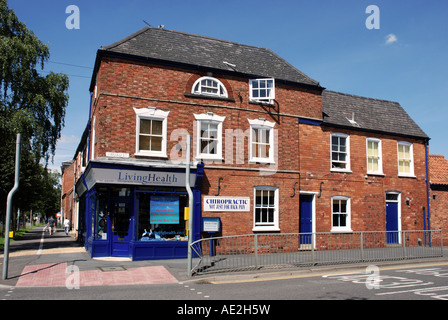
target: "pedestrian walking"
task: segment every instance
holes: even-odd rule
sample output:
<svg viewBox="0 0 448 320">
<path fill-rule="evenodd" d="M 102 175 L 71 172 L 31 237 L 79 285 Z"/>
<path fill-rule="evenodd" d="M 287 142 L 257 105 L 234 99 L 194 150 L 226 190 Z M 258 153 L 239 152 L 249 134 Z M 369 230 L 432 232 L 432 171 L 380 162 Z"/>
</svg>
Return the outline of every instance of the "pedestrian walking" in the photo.
<svg viewBox="0 0 448 320">
<path fill-rule="evenodd" d="M 70 228 L 70 220 L 67 218 L 65 218 L 64 223 L 64 230 L 66 235 L 68 235 Z"/>
<path fill-rule="evenodd" d="M 48 223 L 47 226 L 48 224 L 49 233 L 50 235 L 54 234 L 55 228 L 55 221 L 53 217 L 50 217 L 50 219 L 48 219 Z"/>
</svg>

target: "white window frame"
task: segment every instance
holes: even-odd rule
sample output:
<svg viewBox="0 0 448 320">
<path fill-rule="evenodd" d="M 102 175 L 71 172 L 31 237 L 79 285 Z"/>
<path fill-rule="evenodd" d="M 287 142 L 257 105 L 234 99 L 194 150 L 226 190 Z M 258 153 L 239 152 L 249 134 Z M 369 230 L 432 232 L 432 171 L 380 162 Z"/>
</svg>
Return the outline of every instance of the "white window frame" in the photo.
<svg viewBox="0 0 448 320">
<path fill-rule="evenodd" d="M 351 228 L 351 199 L 350 197 L 342 196 L 333 196 L 331 199 L 331 232 L 353 232 Z M 346 226 L 334 226 L 333 223 L 333 218 L 334 214 L 341 214 L 341 212 L 334 212 L 333 209 L 334 201 L 340 201 L 345 199 L 346 203 Z"/>
<path fill-rule="evenodd" d="M 270 186 L 255 186 L 254 189 L 253 225 L 253 231 L 280 231 L 279 224 L 279 188 Z M 273 217 L 273 221 L 265 222 L 256 222 L 256 215 L 257 209 L 261 208 L 269 208 L 274 209 Z M 265 204 L 257 205 L 257 191 L 265 192 L 266 191 L 270 192 L 274 192 L 274 204 L 268 203 L 266 207 Z"/>
<path fill-rule="evenodd" d="M 222 132 L 223 130 L 223 123 L 226 118 L 225 116 L 219 116 L 215 114 L 211 113 L 205 114 L 194 114 L 197 123 L 196 140 L 196 159 L 211 160 L 222 160 L 223 138 Z M 203 123 L 208 124 L 212 124 L 217 125 L 217 153 L 215 154 L 203 153 L 201 149 L 201 128 Z"/>
<path fill-rule="evenodd" d="M 382 142 L 380 139 L 376 138 L 367 138 L 366 141 L 366 156 L 367 170 L 367 174 L 378 175 L 383 175 L 382 153 Z M 377 171 L 369 170 L 369 158 L 373 158 L 373 156 L 369 155 L 369 142 L 376 143 L 378 144 L 378 158 L 377 156 L 378 164 L 378 169 Z"/>
<path fill-rule="evenodd" d="M 267 121 L 264 119 L 257 119 L 253 120 L 248 120 L 250 125 L 250 130 L 249 153 L 249 163 L 254 163 L 271 164 L 275 163 L 274 154 L 275 154 L 274 135 L 274 131 L 275 123 Z M 254 138 L 255 138 L 253 134 L 254 129 L 259 130 L 265 130 L 269 132 L 269 139 L 268 143 L 269 147 L 269 155 L 266 157 L 256 157 L 253 153 L 253 148 Z M 257 143 L 260 144 L 262 143 Z"/>
<path fill-rule="evenodd" d="M 338 172 L 351 172 L 350 157 L 350 136 L 346 134 L 342 133 L 332 133 L 330 136 L 330 155 L 331 171 Z M 346 140 L 346 159 L 345 161 L 333 160 L 333 137 L 341 138 L 345 138 Z M 345 168 L 333 167 L 333 162 L 338 163 L 345 163 Z M 339 150 L 337 151 L 334 152 L 342 153 Z M 340 149 L 340 144 L 339 147 Z"/>
<path fill-rule="evenodd" d="M 400 141 L 398 142 L 397 143 L 397 152 L 398 176 L 403 177 L 415 177 L 414 172 L 414 165 L 413 148 L 413 144 L 405 141 Z M 400 159 L 400 152 L 399 150 L 400 146 L 404 146 L 409 147 L 409 158 L 407 159 Z M 410 171 L 409 173 L 403 172 L 400 171 L 400 161 L 402 160 L 411 162 L 410 163 Z"/>
<path fill-rule="evenodd" d="M 167 158 L 167 122 L 168 116 L 170 112 L 167 112 L 151 107 L 143 109 L 134 108 L 136 115 L 136 150 L 135 155 L 137 156 L 160 157 Z M 140 130 L 140 120 L 149 120 L 162 121 L 162 150 L 160 151 L 139 150 Z"/>
<path fill-rule="evenodd" d="M 275 98 L 275 79 L 273 78 L 264 78 L 262 79 L 250 79 L 249 82 L 250 101 L 257 102 L 262 102 L 271 104 L 274 102 Z M 264 95 L 260 96 L 263 92 L 263 91 L 269 89 L 270 89 L 269 94 Z M 272 87 L 268 87 L 268 82 L 272 82 Z M 253 93 L 258 92 L 258 95 Z"/>
<path fill-rule="evenodd" d="M 219 80 L 213 77 L 205 76 L 207 77 L 202 77 L 195 81 L 195 82 L 192 87 L 192 94 L 199 95 L 211 96 L 213 97 L 228 98 L 228 93 L 226 88 L 224 84 Z M 203 84 L 203 81 L 210 81 L 215 82 L 217 86 L 216 87 L 212 86 L 208 86 L 207 84 Z M 217 92 L 216 93 L 210 92 L 206 92 L 207 89 L 217 90 Z"/>
</svg>

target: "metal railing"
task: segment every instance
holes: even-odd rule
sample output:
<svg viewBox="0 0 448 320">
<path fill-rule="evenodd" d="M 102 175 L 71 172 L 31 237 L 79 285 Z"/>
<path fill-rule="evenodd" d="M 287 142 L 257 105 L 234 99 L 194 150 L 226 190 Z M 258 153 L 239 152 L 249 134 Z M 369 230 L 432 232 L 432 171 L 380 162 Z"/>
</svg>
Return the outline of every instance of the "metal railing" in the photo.
<svg viewBox="0 0 448 320">
<path fill-rule="evenodd" d="M 439 229 L 432 231 L 399 231 L 393 232 L 379 231 L 375 232 L 371 231 L 346 233 L 268 234 L 255 234 L 201 239 L 192 243 L 192 250 L 196 254 L 195 265 L 192 270 L 192 274 L 199 274 L 215 272 L 246 270 L 255 270 L 264 267 L 303 267 L 319 265 L 327 265 L 348 263 L 384 261 L 439 257 L 443 256 L 443 244 L 442 233 Z"/>
</svg>

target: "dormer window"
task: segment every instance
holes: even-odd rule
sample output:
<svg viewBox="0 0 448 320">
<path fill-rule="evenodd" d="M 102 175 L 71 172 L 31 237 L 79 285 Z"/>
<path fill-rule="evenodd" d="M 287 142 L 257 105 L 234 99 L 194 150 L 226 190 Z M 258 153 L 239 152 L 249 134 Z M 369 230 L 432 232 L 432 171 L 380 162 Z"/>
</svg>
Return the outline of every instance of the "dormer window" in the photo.
<svg viewBox="0 0 448 320">
<path fill-rule="evenodd" d="M 249 81 L 250 89 L 250 101 L 257 102 L 262 102 L 272 104 L 275 97 L 275 79 L 253 79 Z"/>
<path fill-rule="evenodd" d="M 202 77 L 195 82 L 192 88 L 192 94 L 203 95 L 214 96 L 216 97 L 227 98 L 228 94 L 226 89 L 222 82 L 215 78 L 211 77 Z"/>
</svg>

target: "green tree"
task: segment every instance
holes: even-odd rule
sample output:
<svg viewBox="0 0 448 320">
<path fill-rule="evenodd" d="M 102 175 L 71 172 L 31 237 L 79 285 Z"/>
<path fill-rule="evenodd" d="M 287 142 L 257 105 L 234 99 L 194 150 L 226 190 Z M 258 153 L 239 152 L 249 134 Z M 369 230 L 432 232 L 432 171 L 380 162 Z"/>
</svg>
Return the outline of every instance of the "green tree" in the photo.
<svg viewBox="0 0 448 320">
<path fill-rule="evenodd" d="M 46 165 L 54 155 L 57 141 L 60 137 L 64 122 L 69 97 L 67 92 L 69 86 L 68 75 L 51 73 L 43 77 L 39 72 L 39 68 L 43 71 L 45 63 L 49 60 L 50 54 L 49 47 L 41 42 L 25 24 L 19 21 L 14 11 L 9 8 L 6 0 L 0 0 L 0 134 L 1 138 L 0 149 L 0 214 L 5 212 L 7 194 L 14 184 L 14 174 L 15 142 L 17 132 L 22 134 L 22 147 L 21 175 L 26 190 L 27 179 L 34 184 L 28 187 L 38 190 L 42 180 L 35 179 L 39 174 L 43 180 L 39 163 L 42 158 Z M 25 203 L 21 202 L 20 205 L 32 207 L 32 203 Z M 32 198 L 22 197 L 23 201 L 30 202 Z"/>
</svg>

